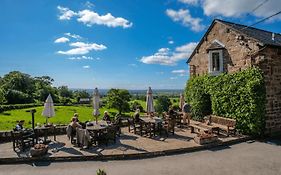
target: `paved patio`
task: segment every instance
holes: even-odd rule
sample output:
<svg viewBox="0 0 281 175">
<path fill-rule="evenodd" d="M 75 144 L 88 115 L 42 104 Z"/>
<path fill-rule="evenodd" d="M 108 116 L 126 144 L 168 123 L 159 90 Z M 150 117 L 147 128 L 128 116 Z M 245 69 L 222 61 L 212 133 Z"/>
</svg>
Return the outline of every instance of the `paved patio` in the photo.
<svg viewBox="0 0 281 175">
<path fill-rule="evenodd" d="M 175 135 L 169 135 L 169 137 L 154 137 L 152 138 L 136 135 L 132 133 L 129 133 L 127 128 L 122 128 L 122 133 L 120 137 L 117 137 L 117 141 L 116 144 L 110 144 L 107 146 L 103 145 L 99 146 L 93 146 L 88 149 L 84 149 L 79 147 L 75 147 L 75 146 L 71 144 L 66 135 L 57 136 L 57 141 L 52 141 L 49 145 L 48 157 L 64 157 L 81 156 L 104 155 L 127 155 L 131 154 L 144 153 L 155 152 L 185 148 L 193 148 L 200 147 L 200 145 L 196 144 L 193 139 L 196 134 L 190 132 L 190 130 L 185 128 L 176 128 Z M 0 144 L 0 158 L 6 158 L 29 157 L 29 151 L 18 153 L 14 152 L 12 146 L 12 142 Z M 220 143 L 236 140 L 242 137 L 228 137 L 220 136 L 219 139 Z M 48 137 L 51 139 L 53 137 Z"/>
</svg>

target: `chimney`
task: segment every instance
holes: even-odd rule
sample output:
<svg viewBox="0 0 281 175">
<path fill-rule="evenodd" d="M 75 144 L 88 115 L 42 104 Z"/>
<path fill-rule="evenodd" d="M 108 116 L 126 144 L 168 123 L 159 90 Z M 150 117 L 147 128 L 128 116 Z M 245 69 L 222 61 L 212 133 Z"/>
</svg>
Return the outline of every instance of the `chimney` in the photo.
<svg viewBox="0 0 281 175">
<path fill-rule="evenodd" d="M 272 41 L 276 40 L 275 39 L 275 33 L 272 33 Z"/>
</svg>

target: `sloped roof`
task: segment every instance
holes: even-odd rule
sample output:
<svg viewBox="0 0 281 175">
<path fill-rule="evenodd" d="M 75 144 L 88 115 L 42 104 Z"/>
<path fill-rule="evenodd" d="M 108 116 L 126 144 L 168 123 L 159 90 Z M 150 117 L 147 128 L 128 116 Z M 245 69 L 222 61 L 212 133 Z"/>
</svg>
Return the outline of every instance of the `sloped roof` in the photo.
<svg viewBox="0 0 281 175">
<path fill-rule="evenodd" d="M 251 27 L 248 27 L 244 25 L 233 23 L 221 20 L 216 20 L 218 21 L 226 25 L 227 25 L 235 30 L 244 34 L 261 42 L 266 45 L 281 46 L 281 35 L 277 33 L 274 33 L 274 40 L 272 40 L 272 32 L 264 30 Z"/>
<path fill-rule="evenodd" d="M 211 30 L 216 22 L 226 25 L 231 29 L 239 33 L 243 34 L 260 42 L 266 45 L 281 47 L 281 35 L 277 33 L 274 33 L 274 40 L 272 40 L 272 32 L 260 29 L 255 28 L 253 27 L 249 27 L 245 25 L 234 23 L 217 19 L 215 19 L 210 26 L 198 44 L 187 61 L 188 64 L 194 55 L 199 46 L 201 45 L 205 38 Z"/>
</svg>

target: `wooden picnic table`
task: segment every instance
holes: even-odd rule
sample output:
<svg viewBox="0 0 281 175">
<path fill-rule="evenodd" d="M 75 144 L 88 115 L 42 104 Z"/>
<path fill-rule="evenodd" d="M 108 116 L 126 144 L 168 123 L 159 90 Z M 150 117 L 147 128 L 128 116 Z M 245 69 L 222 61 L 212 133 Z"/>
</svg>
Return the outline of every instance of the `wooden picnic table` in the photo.
<svg viewBox="0 0 281 175">
<path fill-rule="evenodd" d="M 101 120 L 103 121 L 98 121 L 97 124 L 94 120 L 94 122 L 90 122 L 89 124 L 86 124 L 86 129 L 89 133 L 92 138 L 93 138 L 92 141 L 93 142 L 95 143 L 100 141 L 104 131 L 111 125 L 107 123 L 108 122 Z"/>
<path fill-rule="evenodd" d="M 163 122 L 163 120 L 161 118 L 157 117 L 152 117 L 154 118 L 148 117 L 142 117 L 140 118 L 143 122 L 147 123 L 158 124 Z"/>
<path fill-rule="evenodd" d="M 105 121 L 101 120 L 103 121 L 98 121 L 97 124 L 94 120 L 94 122 L 89 122 L 91 123 L 86 125 L 86 129 L 92 131 L 100 131 L 105 129 L 108 128 L 109 124 Z"/>
<path fill-rule="evenodd" d="M 55 128 L 56 130 L 56 125 L 51 125 L 53 126 L 47 126 L 35 127 L 34 130 L 36 139 L 36 143 L 38 143 L 39 138 L 42 133 L 43 133 L 43 137 L 44 137 L 43 143 L 47 143 L 48 141 L 48 137 L 51 133 L 53 135 L 54 139 L 55 142 L 56 140 L 56 135 Z"/>
</svg>

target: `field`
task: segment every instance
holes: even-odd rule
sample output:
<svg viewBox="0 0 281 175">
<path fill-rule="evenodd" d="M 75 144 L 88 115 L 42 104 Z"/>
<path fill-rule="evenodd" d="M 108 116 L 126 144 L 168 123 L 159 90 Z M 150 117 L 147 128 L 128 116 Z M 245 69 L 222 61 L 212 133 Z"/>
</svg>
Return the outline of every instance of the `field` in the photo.
<svg viewBox="0 0 281 175">
<path fill-rule="evenodd" d="M 56 116 L 48 119 L 48 122 L 58 124 L 68 124 L 70 121 L 74 113 L 79 113 L 79 120 L 82 121 L 91 121 L 95 119 L 92 115 L 93 109 L 92 107 L 82 106 L 55 106 L 55 110 Z M 16 121 L 19 120 L 25 120 L 24 128 L 31 128 L 31 122 L 32 118 L 30 113 L 25 111 L 32 108 L 26 108 L 28 109 L 23 109 L 7 111 L 2 113 L 0 113 L 0 130 L 10 130 L 14 128 L 17 123 Z M 42 110 L 43 112 L 43 107 L 36 107 L 31 109 L 36 109 L 35 118 L 35 125 L 37 125 L 37 123 L 41 125 L 45 123 L 46 122 L 46 118 L 42 116 L 41 117 Z M 112 118 L 117 112 L 117 111 L 113 109 L 111 109 L 107 111 L 109 111 Z M 101 108 L 100 111 L 101 115 L 106 109 L 105 108 Z"/>
<path fill-rule="evenodd" d="M 36 109 L 35 118 L 35 126 L 38 124 L 42 125 L 42 124 L 46 123 L 46 118 L 42 116 L 41 115 L 41 114 L 43 110 L 43 105 L 42 107 L 38 107 L 22 109 L 7 111 L 0 113 L 0 130 L 9 130 L 13 129 L 16 125 L 18 120 L 25 120 L 24 128 L 31 128 L 31 122 L 32 118 L 30 113 L 25 111 L 31 109 Z M 55 110 L 56 116 L 48 119 L 48 122 L 56 124 L 66 124 L 70 123 L 70 121 L 74 113 L 79 113 L 79 120 L 82 121 L 91 121 L 95 120 L 93 116 L 92 115 L 93 109 L 92 107 L 82 106 L 55 106 Z M 117 112 L 117 110 L 113 109 L 101 108 L 99 112 L 103 115 L 104 111 L 109 111 L 111 117 L 115 116 Z M 178 104 L 178 98 L 171 98 L 171 102 L 174 104 Z M 144 109 L 145 109 L 145 101 L 140 100 L 136 100 L 137 102 L 141 104 Z M 131 112 L 130 113 L 126 113 L 124 114 L 130 115 L 134 114 Z M 100 115 L 100 118 L 102 118 L 102 115 Z"/>
</svg>

